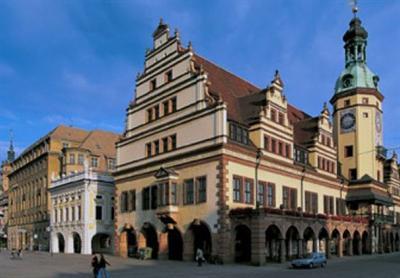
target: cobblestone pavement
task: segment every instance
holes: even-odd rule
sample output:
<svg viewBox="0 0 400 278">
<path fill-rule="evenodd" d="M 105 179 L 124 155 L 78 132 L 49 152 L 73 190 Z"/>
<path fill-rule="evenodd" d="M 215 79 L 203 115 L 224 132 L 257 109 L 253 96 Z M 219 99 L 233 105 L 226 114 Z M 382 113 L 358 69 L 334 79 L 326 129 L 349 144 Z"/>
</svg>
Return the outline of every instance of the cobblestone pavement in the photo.
<svg viewBox="0 0 400 278">
<path fill-rule="evenodd" d="M 112 277 L 138 277 L 142 278 L 165 277 L 175 278 L 186 277 L 235 277 L 252 277 L 272 277 L 276 278 L 283 277 L 337 277 L 341 278 L 352 277 L 381 277 L 400 278 L 400 252 L 395 254 L 355 256 L 329 260 L 326 269 L 299 269 L 293 270 L 288 268 L 288 264 L 271 264 L 261 267 L 256 267 L 244 265 L 227 265 L 219 266 L 206 264 L 201 268 L 190 262 L 152 261 L 141 261 L 133 259 L 127 259 L 111 256 L 105 256 L 112 265 L 109 269 Z M 90 266 L 91 256 L 61 254 L 52 256 L 47 253 L 24 253 L 22 259 L 10 259 L 10 253 L 3 250 L 0 254 L 0 278 L 6 278 L 21 277 L 25 278 L 36 277 L 44 278 L 48 277 L 61 278 L 70 278 L 92 277 Z"/>
</svg>

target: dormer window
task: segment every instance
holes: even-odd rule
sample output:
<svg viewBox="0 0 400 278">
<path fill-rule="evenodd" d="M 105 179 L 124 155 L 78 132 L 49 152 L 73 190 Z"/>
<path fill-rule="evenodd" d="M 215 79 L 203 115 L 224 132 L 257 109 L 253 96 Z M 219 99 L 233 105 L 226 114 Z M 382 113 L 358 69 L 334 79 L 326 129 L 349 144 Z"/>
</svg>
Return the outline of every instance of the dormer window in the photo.
<svg viewBox="0 0 400 278">
<path fill-rule="evenodd" d="M 248 133 L 247 129 L 235 123 L 230 123 L 230 132 L 229 134 L 231 139 L 237 142 L 248 145 L 247 144 L 249 143 L 248 137 Z"/>
</svg>

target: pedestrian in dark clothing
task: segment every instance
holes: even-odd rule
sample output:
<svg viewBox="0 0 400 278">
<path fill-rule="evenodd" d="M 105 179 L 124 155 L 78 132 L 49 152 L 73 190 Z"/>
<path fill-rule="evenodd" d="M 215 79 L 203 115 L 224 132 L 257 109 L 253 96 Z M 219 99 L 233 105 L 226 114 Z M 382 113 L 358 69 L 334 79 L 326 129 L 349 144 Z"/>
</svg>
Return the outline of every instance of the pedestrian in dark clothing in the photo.
<svg viewBox="0 0 400 278">
<path fill-rule="evenodd" d="M 205 261 L 204 255 L 202 249 L 198 248 L 196 252 L 196 258 L 195 258 L 197 262 L 199 267 L 201 267 L 203 262 Z"/>
<path fill-rule="evenodd" d="M 92 264 L 94 278 L 97 278 L 99 271 L 99 263 L 97 255 L 93 255 L 95 256 L 92 259 L 91 266 Z"/>
<path fill-rule="evenodd" d="M 103 255 L 104 254 L 100 254 L 99 269 L 98 277 L 104 278 L 108 278 L 109 276 L 109 274 L 106 268 L 107 265 L 111 266 L 111 264 L 107 261 L 105 259 Z"/>
</svg>

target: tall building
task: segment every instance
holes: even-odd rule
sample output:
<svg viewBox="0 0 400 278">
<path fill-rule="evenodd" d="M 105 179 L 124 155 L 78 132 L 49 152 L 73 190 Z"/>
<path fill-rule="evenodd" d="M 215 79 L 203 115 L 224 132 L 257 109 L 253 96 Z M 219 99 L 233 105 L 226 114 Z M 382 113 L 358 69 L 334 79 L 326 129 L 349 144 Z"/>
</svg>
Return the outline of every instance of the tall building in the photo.
<svg viewBox="0 0 400 278">
<path fill-rule="evenodd" d="M 282 261 L 314 251 L 326 252 L 327 257 L 369 253 L 400 251 L 400 234 L 395 223 L 400 223 L 399 172 L 396 153 L 388 159 L 382 141 L 382 95 L 378 86 L 379 78 L 368 69 L 366 62 L 367 33 L 356 14 L 344 36 L 345 50 L 345 69 L 338 79 L 333 97 L 333 115 L 325 103 L 318 115 L 311 116 L 290 104 L 285 92 L 283 79 L 277 71 L 266 89 L 257 87 L 195 53 L 190 43 L 186 48 L 182 46 L 178 31 L 171 35 L 168 25 L 161 21 L 153 34 L 153 47 L 146 52 L 144 70 L 136 79 L 136 95 L 127 110 L 125 133 L 117 145 L 117 169 L 114 173 L 116 185 L 115 249 L 122 256 L 132 256 L 138 248 L 151 247 L 153 258 L 161 258 L 193 260 L 196 248 L 202 248 L 208 260 L 236 261 L 263 264 L 268 261 Z"/>
<path fill-rule="evenodd" d="M 11 171 L 8 176 L 9 180 L 9 205 L 8 248 L 13 249 L 49 250 L 49 216 L 51 205 L 48 189 L 51 184 L 51 179 L 73 173 L 83 171 L 86 160 L 93 169 L 100 171 L 112 170 L 115 164 L 115 156 L 113 155 L 114 145 L 119 135 L 109 132 L 98 130 L 88 131 L 76 128 L 60 125 L 23 151 L 11 164 Z"/>
<path fill-rule="evenodd" d="M 10 172 L 11 168 L 11 163 L 15 158 L 15 153 L 12 139 L 10 139 L 10 143 L 9 148 L 7 152 L 7 159 L 2 162 L 0 172 L 0 248 L 7 247 L 7 240 L 8 218 L 8 198 L 9 180 L 8 176 Z"/>
</svg>

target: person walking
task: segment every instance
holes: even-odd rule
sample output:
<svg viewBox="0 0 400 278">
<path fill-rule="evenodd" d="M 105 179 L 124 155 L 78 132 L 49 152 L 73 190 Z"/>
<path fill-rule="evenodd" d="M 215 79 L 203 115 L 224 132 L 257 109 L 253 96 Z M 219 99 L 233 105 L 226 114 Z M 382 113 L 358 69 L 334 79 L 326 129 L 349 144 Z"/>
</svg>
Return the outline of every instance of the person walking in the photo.
<svg viewBox="0 0 400 278">
<path fill-rule="evenodd" d="M 109 278 L 110 276 L 106 268 L 107 265 L 111 266 L 111 264 L 107 261 L 105 259 L 103 255 L 104 254 L 100 254 L 99 268 L 98 277 L 99 278 Z"/>
<path fill-rule="evenodd" d="M 202 249 L 198 248 L 197 247 L 196 254 L 196 260 L 197 262 L 199 267 L 201 267 L 203 262 L 204 260 L 205 262 L 204 255 Z"/>
<path fill-rule="evenodd" d="M 91 265 L 93 269 L 92 271 L 94 276 L 94 278 L 97 278 L 99 271 L 99 263 L 97 255 L 94 255 L 91 262 Z"/>
</svg>

